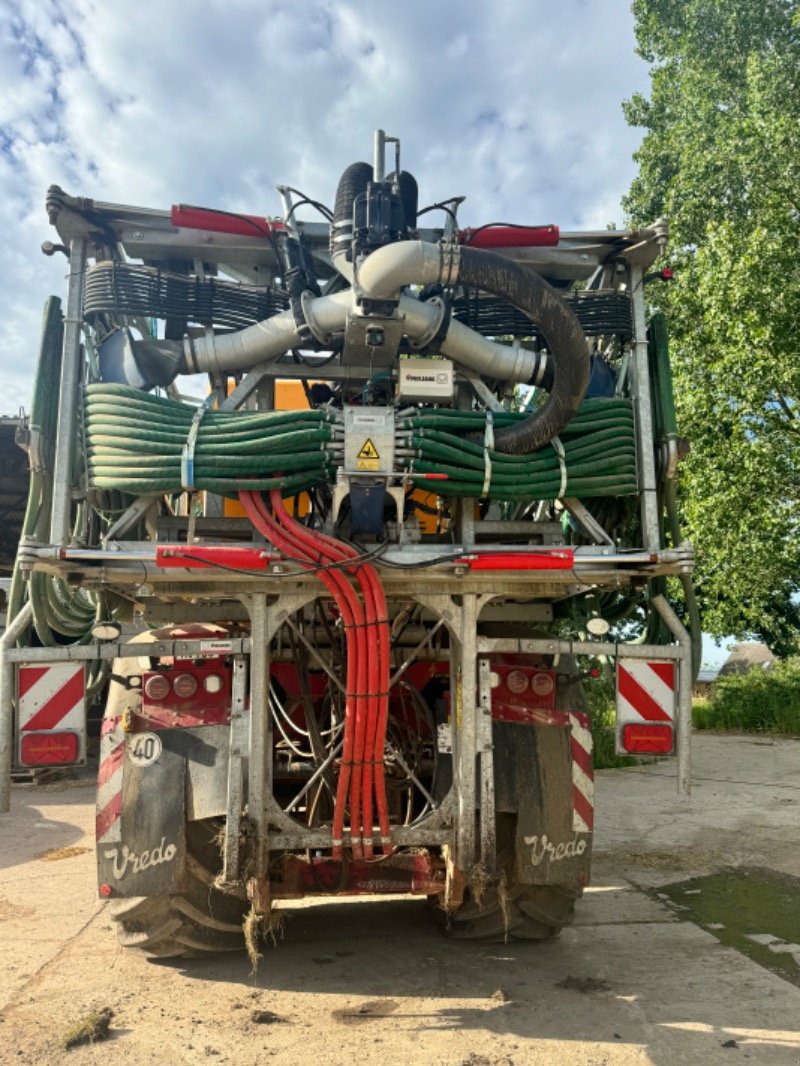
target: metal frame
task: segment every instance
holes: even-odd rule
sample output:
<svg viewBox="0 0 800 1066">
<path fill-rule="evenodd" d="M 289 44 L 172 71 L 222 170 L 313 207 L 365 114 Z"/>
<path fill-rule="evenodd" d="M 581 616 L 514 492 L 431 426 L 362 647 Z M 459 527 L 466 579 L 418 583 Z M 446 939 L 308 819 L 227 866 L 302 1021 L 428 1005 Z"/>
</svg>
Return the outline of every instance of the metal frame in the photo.
<svg viewBox="0 0 800 1066">
<path fill-rule="evenodd" d="M 533 618 L 542 603 L 567 597 L 589 587 L 616 589 L 654 576 L 687 573 L 692 562 L 690 550 L 661 548 L 643 286 L 644 271 L 660 252 L 664 237 L 663 224 L 648 229 L 562 235 L 558 248 L 507 248 L 507 256 L 549 276 L 609 284 L 625 270 L 634 305 L 634 335 L 631 351 L 643 544 L 641 550 L 620 552 L 577 499 L 564 501 L 596 544 L 576 551 L 573 571 L 472 573 L 466 565 L 447 561 L 424 571 L 424 581 L 410 590 L 408 573 L 379 567 L 389 599 L 423 605 L 448 630 L 453 708 L 453 786 L 443 800 L 414 825 L 395 827 L 392 840 L 400 846 L 453 844 L 455 867 L 468 872 L 478 862 L 490 872 L 496 867 L 494 771 L 490 655 L 502 653 L 673 658 L 679 666 L 678 788 L 687 793 L 690 786 L 691 664 L 689 636 L 667 602 L 658 596 L 653 602 L 676 642 L 662 647 L 536 637 L 490 637 L 479 634 L 480 612 L 496 597 L 526 600 Z M 57 226 L 71 253 L 56 450 L 50 545 L 25 547 L 26 566 L 82 581 L 86 588 L 124 587 L 141 600 L 162 604 L 165 611 L 196 599 L 230 603 L 250 618 L 250 637 L 232 639 L 233 685 L 228 761 L 223 881 L 230 885 L 241 879 L 240 839 L 246 776 L 247 810 L 255 829 L 256 871 L 267 871 L 270 851 L 329 847 L 329 830 L 304 827 L 279 805 L 273 793 L 272 722 L 268 699 L 272 640 L 282 625 L 321 593 L 317 580 L 279 566 L 259 575 L 158 569 L 152 547 L 119 539 L 153 507 L 153 497 L 139 497 L 107 532 L 103 550 L 70 546 L 74 436 L 81 368 L 81 316 L 90 227 L 66 196 Z M 128 256 L 153 260 L 176 254 L 201 263 L 213 259 L 230 276 L 253 282 L 278 266 L 270 243 L 254 237 L 173 228 L 168 213 L 96 202 L 92 209 L 114 231 Z M 8 810 L 15 663 L 102 660 L 141 654 L 142 645 L 121 641 L 61 648 L 15 648 L 30 620 L 29 605 L 14 621 L 0 641 L 0 811 Z M 275 378 L 307 378 L 315 370 L 279 361 L 254 367 L 221 404 L 222 409 L 271 406 Z M 459 543 L 445 546 L 402 544 L 386 553 L 389 561 L 413 565 L 472 551 L 483 524 L 475 522 L 473 500 L 461 506 L 456 528 Z M 328 226 L 297 222 L 323 277 L 334 273 L 327 252 Z M 187 657 L 201 653 L 201 640 L 166 640 L 148 645 L 148 655 Z M 460 373 L 456 393 L 465 403 L 474 391 L 491 407 L 495 401 L 479 377 Z M 321 377 L 357 380 L 370 376 L 371 366 L 326 365 Z M 394 683 L 431 640 L 431 634 L 410 648 L 394 671 Z M 552 543 L 552 523 L 541 523 L 541 544 Z M 502 522 L 487 522 L 484 535 L 502 535 Z M 501 540 L 488 540 L 480 550 L 508 550 Z M 422 230 L 421 239 L 439 241 L 443 230 Z M 383 159 L 384 134 L 375 151 Z M 257 898 L 264 886 L 250 887 Z M 244 708 L 249 688 L 250 714 Z"/>
<path fill-rule="evenodd" d="M 651 392 L 647 335 L 643 294 L 644 271 L 641 265 L 633 264 L 630 269 L 630 280 L 634 310 L 633 377 L 637 438 L 637 458 L 639 466 L 640 504 L 645 550 L 656 551 L 661 547 L 659 522 Z"/>
<path fill-rule="evenodd" d="M 87 253 L 87 237 L 75 237 L 70 241 L 68 297 L 64 327 L 59 409 L 55 450 L 50 540 L 54 544 L 66 546 L 71 540 L 71 496 L 75 443 L 75 427 L 78 409 L 78 390 L 81 378 L 80 334 L 82 325 L 83 293 Z"/>
</svg>

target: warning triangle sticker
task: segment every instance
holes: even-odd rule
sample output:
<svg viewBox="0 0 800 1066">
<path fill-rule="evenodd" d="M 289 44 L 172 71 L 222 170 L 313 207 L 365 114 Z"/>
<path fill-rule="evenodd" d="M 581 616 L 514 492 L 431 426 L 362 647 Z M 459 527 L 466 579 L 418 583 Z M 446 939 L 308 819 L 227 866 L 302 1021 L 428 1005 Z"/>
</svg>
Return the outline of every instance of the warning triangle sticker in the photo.
<svg viewBox="0 0 800 1066">
<path fill-rule="evenodd" d="M 368 438 L 358 453 L 357 458 L 362 459 L 379 459 L 379 454 L 373 442 Z"/>
</svg>

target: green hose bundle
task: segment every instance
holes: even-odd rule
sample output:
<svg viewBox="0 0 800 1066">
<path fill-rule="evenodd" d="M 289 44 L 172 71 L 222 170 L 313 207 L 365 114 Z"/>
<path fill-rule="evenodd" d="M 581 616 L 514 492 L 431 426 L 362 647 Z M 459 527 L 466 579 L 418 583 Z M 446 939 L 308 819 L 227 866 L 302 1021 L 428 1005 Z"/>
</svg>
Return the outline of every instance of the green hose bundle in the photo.
<svg viewBox="0 0 800 1066">
<path fill-rule="evenodd" d="M 34 386 L 29 427 L 31 442 L 31 466 L 28 502 L 21 537 L 45 544 L 49 542 L 53 483 L 53 461 L 58 410 L 63 330 L 60 300 L 51 296 L 45 304 L 42 339 Z M 62 580 L 45 573 L 33 572 L 26 583 L 17 562 L 14 570 L 9 598 L 8 621 L 12 621 L 27 599 L 31 602 L 34 629 L 39 642 L 45 646 L 88 642 L 91 638 L 91 628 L 97 619 L 110 617 L 109 597 L 73 590 Z M 106 669 L 105 664 L 94 664 L 89 675 L 89 694 L 101 685 Z M 76 525 L 81 526 L 82 516 L 79 512 Z"/>
<path fill-rule="evenodd" d="M 278 488 L 287 496 L 324 481 L 334 481 L 342 449 L 333 438 L 338 415 L 330 410 L 298 410 L 282 412 L 250 412 L 203 409 L 120 385 L 91 383 L 84 391 L 86 459 L 91 487 L 137 494 L 178 492 L 191 487 L 234 497 L 239 491 L 263 491 Z M 421 475 L 438 474 L 436 493 L 506 500 L 552 499 L 567 496 L 592 497 L 625 495 L 637 492 L 634 426 L 631 402 L 623 399 L 588 400 L 560 437 L 532 454 L 512 455 L 494 451 L 487 425 L 499 428 L 528 417 L 524 414 L 468 412 L 447 409 L 419 410 L 397 421 L 396 471 L 429 488 L 431 481 Z M 186 461 L 191 448 L 191 469 Z"/>
<path fill-rule="evenodd" d="M 91 384 L 84 389 L 86 453 L 90 485 L 95 488 L 119 490 L 134 494 L 179 492 L 188 487 L 234 497 L 241 491 L 265 491 L 278 487 L 286 495 L 336 477 L 330 446 L 335 416 L 326 410 L 298 410 L 282 412 L 254 412 L 206 410 L 121 385 Z M 190 468 L 186 460 L 187 447 L 192 448 Z"/>
<path fill-rule="evenodd" d="M 529 416 L 507 412 L 482 413 L 440 409 L 411 414 L 398 423 L 399 436 L 405 429 L 408 441 L 397 450 L 411 475 L 438 474 L 448 478 L 436 482 L 436 493 L 504 500 L 554 499 L 569 496 L 581 498 L 629 495 L 637 492 L 636 449 L 632 404 L 626 399 L 588 399 L 558 438 L 533 453 L 512 456 L 492 449 L 492 429 L 508 425 Z M 421 477 L 417 483 L 430 489 L 430 482 Z"/>
</svg>

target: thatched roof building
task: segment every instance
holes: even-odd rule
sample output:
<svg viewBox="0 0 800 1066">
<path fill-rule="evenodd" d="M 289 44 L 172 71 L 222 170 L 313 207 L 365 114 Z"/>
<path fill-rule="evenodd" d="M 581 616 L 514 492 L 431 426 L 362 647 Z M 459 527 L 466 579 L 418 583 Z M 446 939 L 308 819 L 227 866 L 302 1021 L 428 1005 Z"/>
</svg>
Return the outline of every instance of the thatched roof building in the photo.
<svg viewBox="0 0 800 1066">
<path fill-rule="evenodd" d="M 734 645 L 729 657 L 721 667 L 719 672 L 720 676 L 745 673 L 754 668 L 768 669 L 777 658 L 765 643 L 757 642 L 745 642 Z"/>
</svg>

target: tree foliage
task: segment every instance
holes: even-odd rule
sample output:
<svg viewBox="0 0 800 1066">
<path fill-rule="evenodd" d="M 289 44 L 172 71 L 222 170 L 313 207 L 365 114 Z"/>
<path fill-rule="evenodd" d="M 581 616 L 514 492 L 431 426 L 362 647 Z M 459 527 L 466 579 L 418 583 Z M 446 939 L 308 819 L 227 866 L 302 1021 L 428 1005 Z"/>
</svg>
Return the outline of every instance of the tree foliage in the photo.
<svg viewBox="0 0 800 1066">
<path fill-rule="evenodd" d="M 624 104 L 627 121 L 646 130 L 637 158 L 640 169 L 624 204 L 634 222 L 646 222 L 665 214 L 669 219 L 676 280 L 651 297 L 668 314 L 680 429 L 691 439 L 692 451 L 681 472 L 685 523 L 697 550 L 697 584 L 706 628 L 717 635 L 758 636 L 784 654 L 798 641 L 800 614 L 796 602 L 800 581 L 800 123 L 800 0 L 633 0 L 639 52 L 652 65 L 650 98 L 638 94 Z"/>
</svg>

